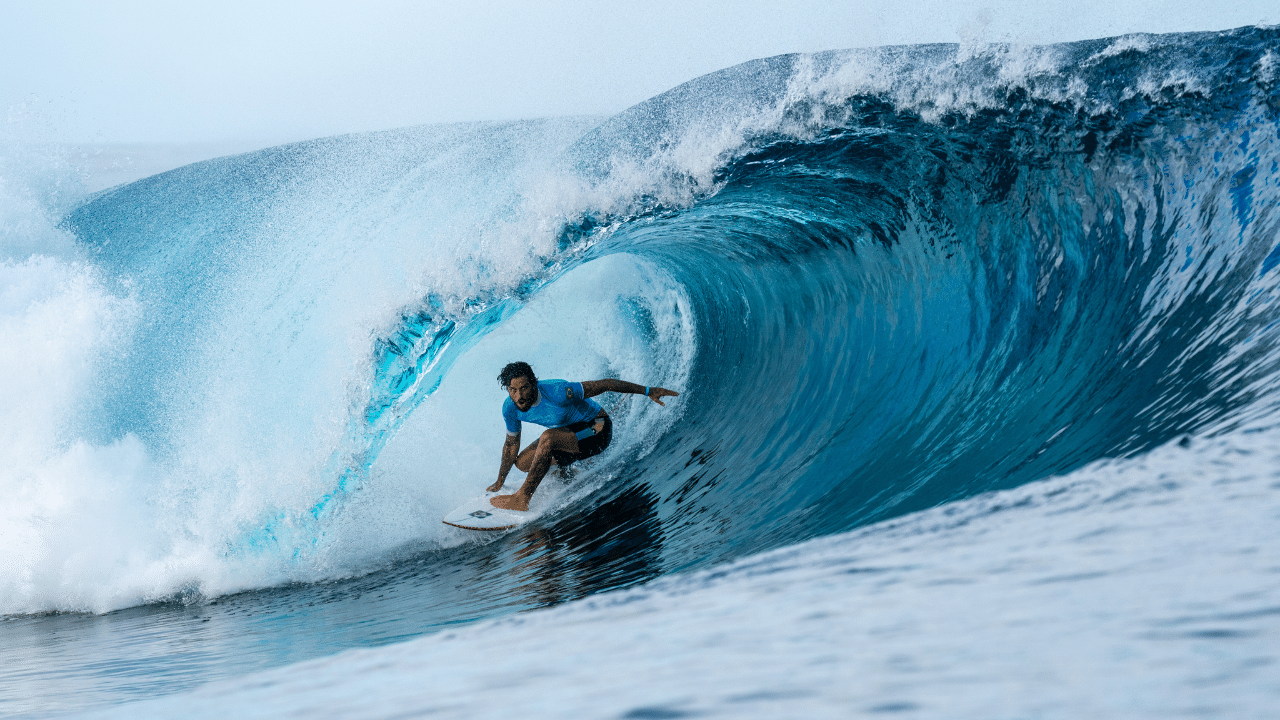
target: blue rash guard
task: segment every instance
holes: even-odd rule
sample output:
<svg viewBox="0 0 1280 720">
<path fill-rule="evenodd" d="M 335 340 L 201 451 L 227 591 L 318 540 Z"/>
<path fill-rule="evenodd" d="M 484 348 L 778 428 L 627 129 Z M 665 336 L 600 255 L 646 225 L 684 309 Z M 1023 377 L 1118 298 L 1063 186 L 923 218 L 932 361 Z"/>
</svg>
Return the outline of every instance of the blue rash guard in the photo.
<svg viewBox="0 0 1280 720">
<path fill-rule="evenodd" d="M 538 400 L 526 411 L 520 411 L 509 396 L 503 404 L 503 415 L 508 435 L 519 435 L 522 422 L 529 422 L 551 428 L 557 428 L 591 420 L 599 414 L 601 406 L 593 400 L 584 398 L 582 384 L 563 380 L 545 380 L 537 382 Z"/>
</svg>

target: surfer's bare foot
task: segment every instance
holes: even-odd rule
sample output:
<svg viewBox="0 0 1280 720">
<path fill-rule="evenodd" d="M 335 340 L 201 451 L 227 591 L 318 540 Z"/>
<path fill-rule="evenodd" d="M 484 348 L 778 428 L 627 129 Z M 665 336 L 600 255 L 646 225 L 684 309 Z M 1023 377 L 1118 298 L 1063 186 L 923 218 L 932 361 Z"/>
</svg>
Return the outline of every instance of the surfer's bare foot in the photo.
<svg viewBox="0 0 1280 720">
<path fill-rule="evenodd" d="M 497 508 L 510 510 L 523 511 L 527 511 L 529 504 L 529 497 L 525 496 L 519 493 L 497 496 L 490 499 L 490 503 Z"/>
</svg>

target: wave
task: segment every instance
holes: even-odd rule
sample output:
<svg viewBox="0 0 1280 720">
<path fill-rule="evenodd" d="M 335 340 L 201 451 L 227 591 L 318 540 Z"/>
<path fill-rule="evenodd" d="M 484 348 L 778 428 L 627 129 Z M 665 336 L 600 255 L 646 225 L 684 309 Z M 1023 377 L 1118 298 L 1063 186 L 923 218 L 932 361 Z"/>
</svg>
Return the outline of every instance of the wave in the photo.
<svg viewBox="0 0 1280 720">
<path fill-rule="evenodd" d="M 0 613 L 109 609 L 176 598 L 196 602 L 242 590 L 357 576 L 413 581 L 433 607 L 425 626 L 562 601 L 1070 471 L 1098 458 L 1131 456 L 1183 435 L 1238 433 L 1272 425 L 1276 407 L 1278 32 L 1269 27 L 1221 33 L 1137 36 L 1039 48 L 918 46 L 766 58 L 700 78 L 605 121 L 590 118 L 420 128 L 320 140 L 200 163 L 91 196 L 48 233 L 74 236 L 89 285 L 70 305 L 106 308 L 70 332 L 94 353 L 19 472 L 4 481 L 20 497 L 98 492 L 113 498 L 113 509 L 23 501 L 6 522 L 26 539 L 3 550 L 4 566 L 28 569 L 0 587 Z M 539 492 L 544 514 L 527 531 L 479 543 L 434 521 L 490 481 L 502 439 L 496 369 L 522 358 L 547 377 L 620 376 L 684 391 L 669 409 L 614 398 L 619 442 L 597 462 Z M 468 574 L 475 593 L 457 597 L 457 573 Z"/>
</svg>

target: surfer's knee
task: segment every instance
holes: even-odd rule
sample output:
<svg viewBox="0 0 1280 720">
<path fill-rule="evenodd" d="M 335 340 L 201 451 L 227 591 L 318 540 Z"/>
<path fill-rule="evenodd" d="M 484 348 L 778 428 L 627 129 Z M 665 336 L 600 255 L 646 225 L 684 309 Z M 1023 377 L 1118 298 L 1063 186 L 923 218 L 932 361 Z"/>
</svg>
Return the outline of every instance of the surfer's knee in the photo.
<svg viewBox="0 0 1280 720">
<path fill-rule="evenodd" d="M 536 444 L 534 453 L 531 453 L 531 457 L 528 463 L 530 469 L 526 471 L 531 473 L 540 468 L 546 469 L 555 462 L 553 456 L 554 443 L 553 445 L 554 436 L 544 433 L 540 438 Z"/>
<path fill-rule="evenodd" d="M 564 436 L 566 431 L 559 429 L 551 429 L 544 432 L 537 442 L 533 460 L 535 464 L 543 462 L 552 463 L 556 462 L 554 458 L 557 450 L 564 450 Z"/>
</svg>

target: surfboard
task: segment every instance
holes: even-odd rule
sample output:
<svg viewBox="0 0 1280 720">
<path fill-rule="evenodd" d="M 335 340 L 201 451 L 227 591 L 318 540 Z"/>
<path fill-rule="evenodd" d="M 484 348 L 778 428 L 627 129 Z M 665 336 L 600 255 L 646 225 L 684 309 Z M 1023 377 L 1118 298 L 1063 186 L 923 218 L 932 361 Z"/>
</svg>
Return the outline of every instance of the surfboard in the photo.
<svg viewBox="0 0 1280 720">
<path fill-rule="evenodd" d="M 493 506 L 488 500 L 498 494 L 486 492 L 483 496 L 474 498 L 445 516 L 442 522 L 448 525 L 469 530 L 494 531 L 510 529 L 522 524 L 531 518 L 531 512 L 526 512 L 500 509 Z"/>
</svg>

